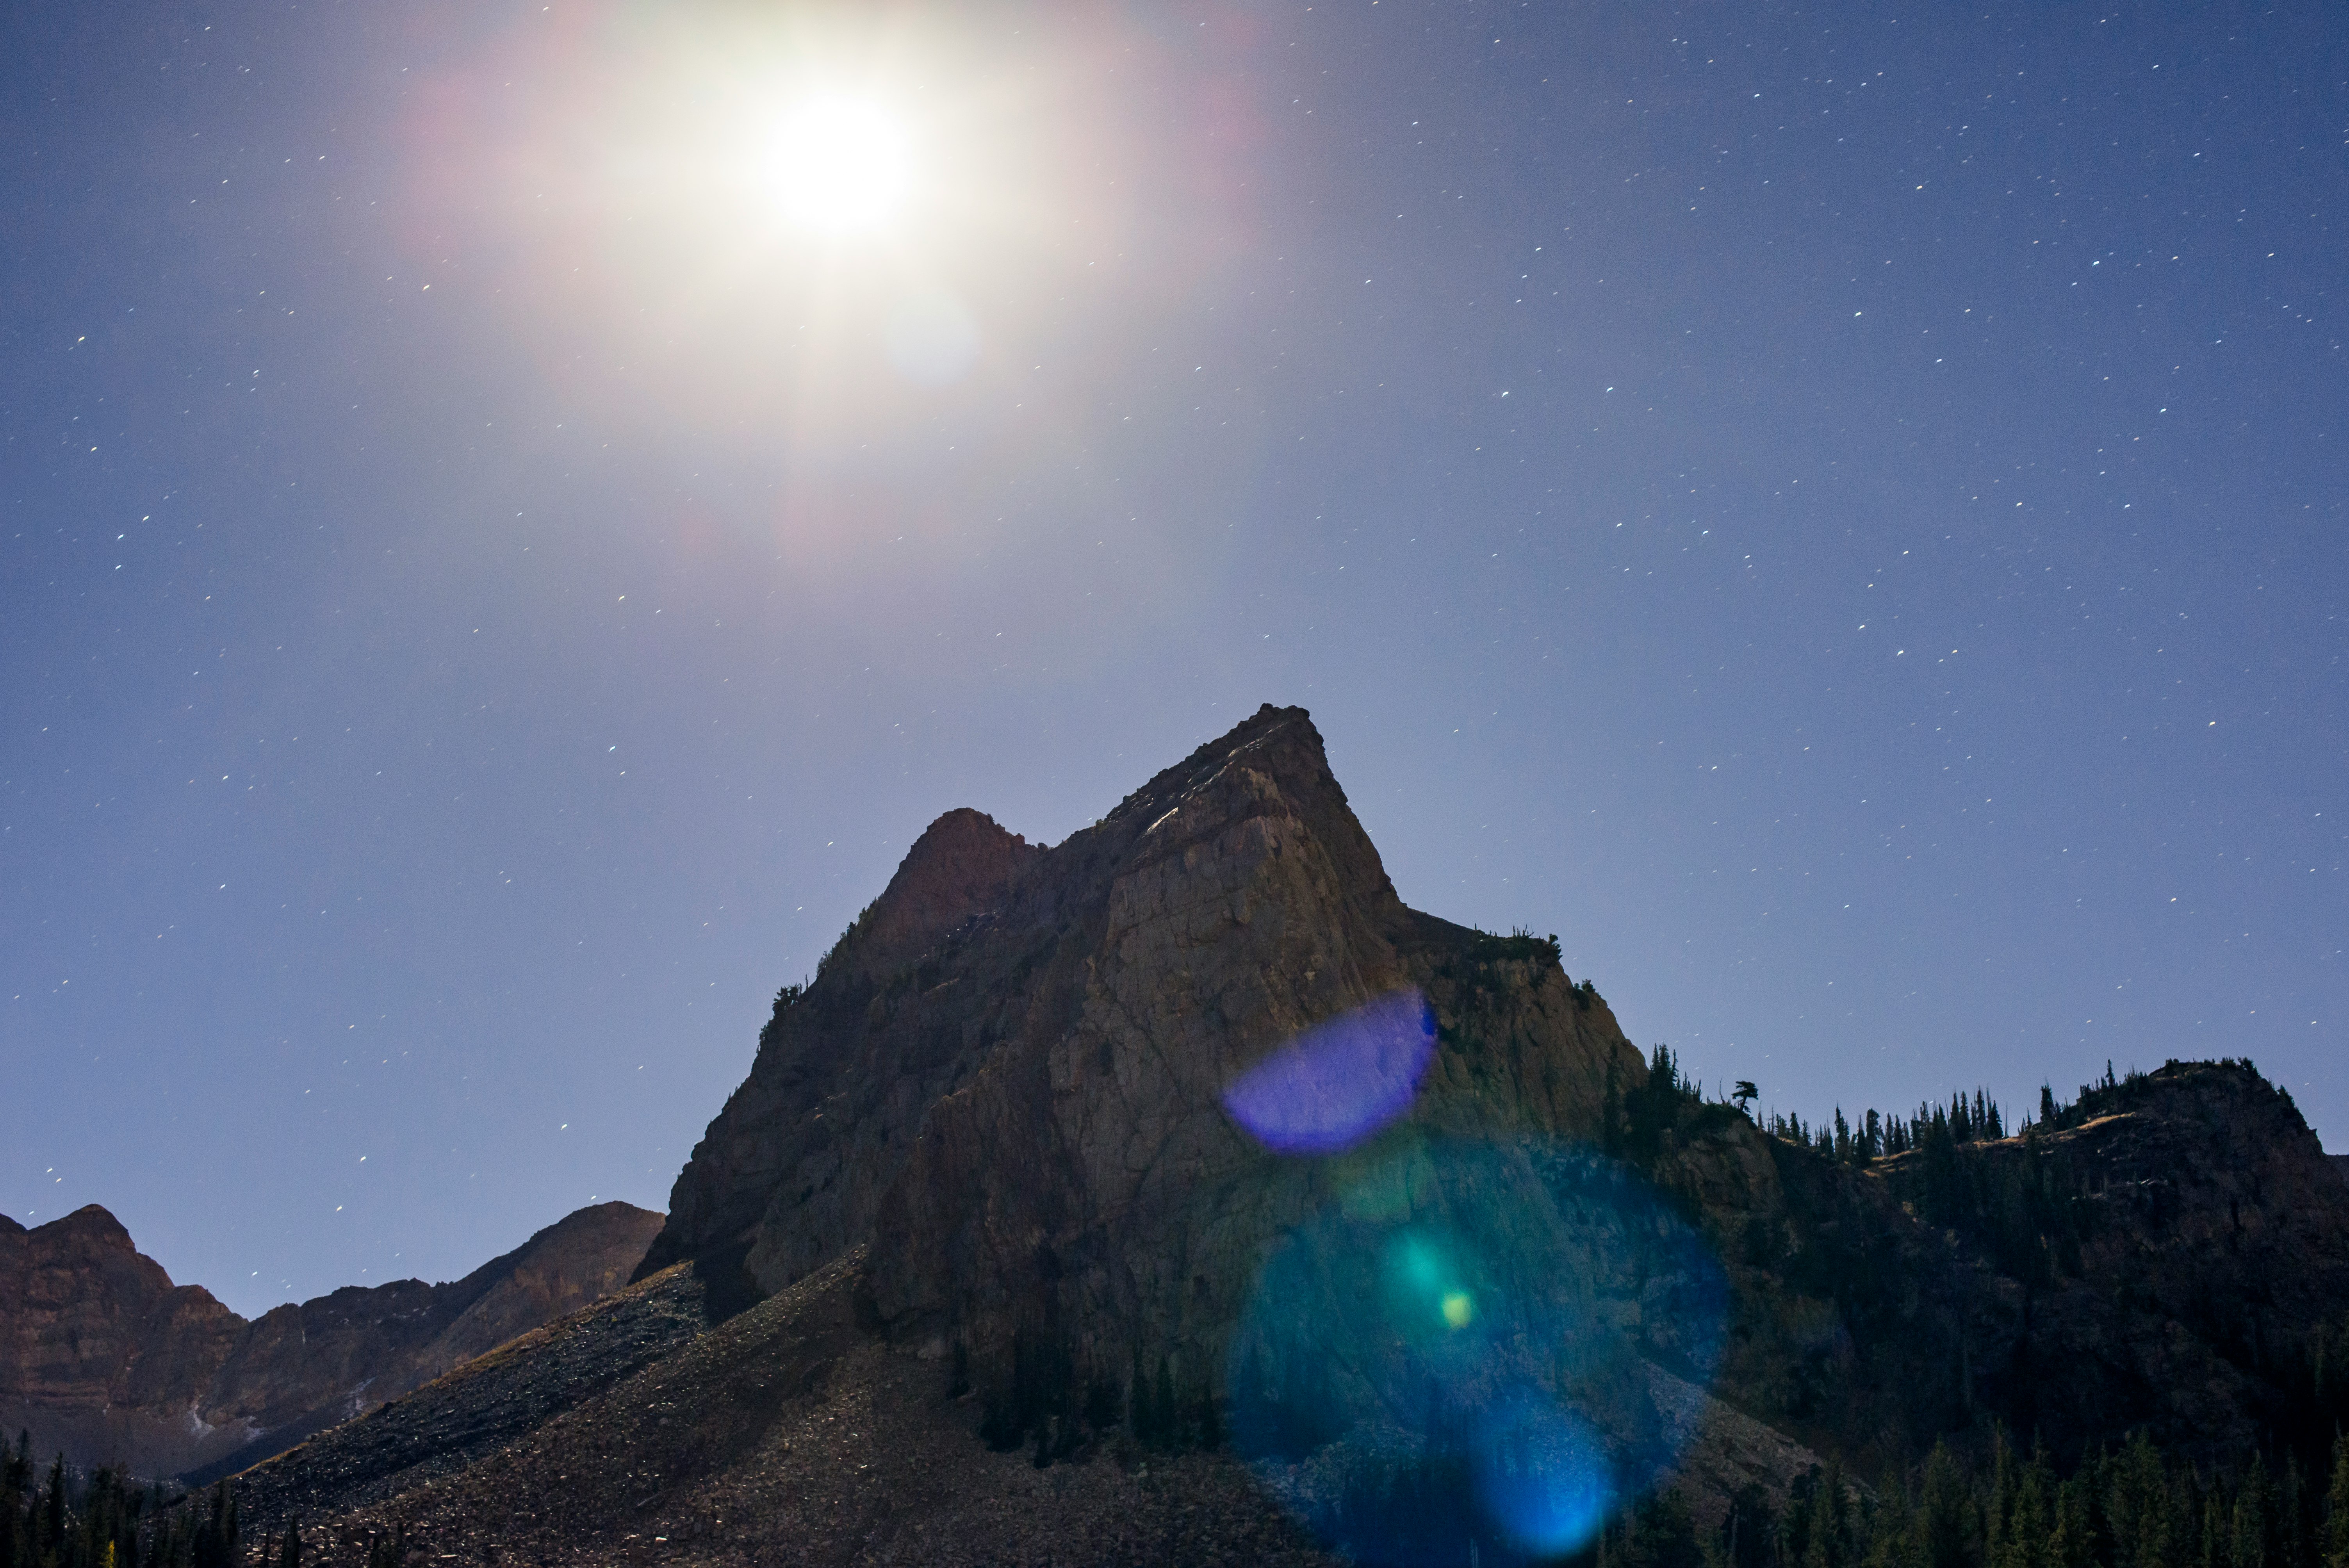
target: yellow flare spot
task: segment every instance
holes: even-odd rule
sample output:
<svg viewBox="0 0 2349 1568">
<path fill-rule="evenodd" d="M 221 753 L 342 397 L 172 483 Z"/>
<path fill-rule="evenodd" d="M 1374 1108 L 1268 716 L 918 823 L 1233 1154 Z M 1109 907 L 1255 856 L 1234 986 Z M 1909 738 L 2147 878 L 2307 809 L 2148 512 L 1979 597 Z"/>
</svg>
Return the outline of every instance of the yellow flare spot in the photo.
<svg viewBox="0 0 2349 1568">
<path fill-rule="evenodd" d="M 1474 1317 L 1474 1305 L 1471 1297 L 1464 1292 L 1454 1292 L 1446 1295 L 1443 1299 L 1441 1310 L 1447 1326 L 1454 1329 L 1464 1327 Z"/>
</svg>

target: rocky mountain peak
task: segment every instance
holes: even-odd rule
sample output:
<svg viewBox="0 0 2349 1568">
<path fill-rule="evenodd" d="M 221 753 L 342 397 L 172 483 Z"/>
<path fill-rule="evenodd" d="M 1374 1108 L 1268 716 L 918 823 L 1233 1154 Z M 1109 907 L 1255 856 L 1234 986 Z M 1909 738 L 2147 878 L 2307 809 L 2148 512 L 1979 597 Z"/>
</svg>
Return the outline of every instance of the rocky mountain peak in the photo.
<svg viewBox="0 0 2349 1568">
<path fill-rule="evenodd" d="M 838 954 L 869 972 L 884 973 L 930 948 L 964 921 L 1001 905 L 1016 876 L 1044 851 L 973 809 L 957 809 L 938 817 L 914 843 L 881 896 L 866 910 Z"/>
<path fill-rule="evenodd" d="M 109 1210 L 91 1202 L 42 1227 L 60 1238 L 69 1237 L 81 1243 L 125 1252 L 135 1252 L 135 1246 L 129 1232 Z"/>
<path fill-rule="evenodd" d="M 1049 849 L 1026 849 L 974 811 L 942 818 L 806 990 L 781 1000 L 750 1073 L 693 1152 L 640 1277 L 687 1257 L 749 1298 L 782 1289 L 863 1245 L 867 1310 L 898 1335 L 988 1357 L 1025 1333 L 1072 1333 L 1077 1355 L 1106 1367 L 1145 1348 L 1207 1363 L 1228 1331 L 1260 1250 L 1309 1206 L 1313 1178 L 1237 1124 L 1224 1097 L 1241 1076 L 1316 1028 L 1402 995 L 1423 998 L 1436 1044 L 1410 1119 L 1430 1131 L 1519 1131 L 1555 1138 L 1595 1128 L 1609 1078 L 1643 1067 L 1596 994 L 1571 987 L 1548 944 L 1475 934 L 1406 909 L 1330 768 L 1321 738 L 1303 708 L 1267 707 L 1133 791 L 1098 822 Z M 893 906 L 934 880 L 954 890 L 900 920 Z"/>
</svg>

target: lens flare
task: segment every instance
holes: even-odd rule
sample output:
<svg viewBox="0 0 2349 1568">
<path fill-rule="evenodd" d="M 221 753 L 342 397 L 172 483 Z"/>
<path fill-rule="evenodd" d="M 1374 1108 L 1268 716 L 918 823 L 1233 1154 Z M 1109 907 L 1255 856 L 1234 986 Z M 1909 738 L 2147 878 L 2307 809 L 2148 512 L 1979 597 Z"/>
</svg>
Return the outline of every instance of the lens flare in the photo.
<svg viewBox="0 0 2349 1568">
<path fill-rule="evenodd" d="M 1484 1512 L 1513 1546 L 1543 1559 L 1575 1553 L 1598 1535 L 1615 1502 L 1612 1467 L 1600 1437 L 1572 1411 L 1532 1388 L 1496 1402 L 1478 1433 L 1475 1464 L 1475 1491 Z"/>
<path fill-rule="evenodd" d="M 980 346 L 978 325 L 969 311 L 954 298 L 942 293 L 929 292 L 902 299 L 891 311 L 883 328 L 885 352 L 893 369 L 908 380 L 923 386 L 947 386 L 967 375 L 978 357 Z"/>
<path fill-rule="evenodd" d="M 1350 1148 L 1406 1113 L 1436 1046 L 1433 1015 L 1422 993 L 1406 987 L 1314 1026 L 1241 1074 L 1225 1092 L 1224 1105 L 1237 1121 L 1268 1148 L 1286 1154 L 1327 1154 Z"/>
<path fill-rule="evenodd" d="M 1614 1511 L 1651 1488 L 1694 1427 L 1657 1407 L 1658 1387 L 1697 1392 L 1719 1359 L 1726 1299 L 1726 1279 L 1710 1250 L 1666 1199 L 1627 1166 L 1587 1149 L 1531 1140 L 1487 1143 L 1435 1140 L 1410 1125 L 1328 1165 L 1330 1201 L 1279 1243 L 1261 1271 L 1232 1345 L 1226 1376 L 1234 1446 L 1272 1493 L 1326 1543 L 1365 1564 L 1483 1562 L 1495 1565 L 1547 1561 L 1586 1548 Z"/>
</svg>

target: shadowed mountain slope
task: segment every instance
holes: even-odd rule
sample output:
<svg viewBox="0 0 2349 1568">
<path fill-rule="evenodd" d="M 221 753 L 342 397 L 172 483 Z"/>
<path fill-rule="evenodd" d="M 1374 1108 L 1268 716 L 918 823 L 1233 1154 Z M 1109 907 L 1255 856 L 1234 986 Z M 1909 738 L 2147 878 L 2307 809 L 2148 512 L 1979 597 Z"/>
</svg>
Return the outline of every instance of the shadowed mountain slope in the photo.
<svg viewBox="0 0 2349 1568">
<path fill-rule="evenodd" d="M 170 1474 L 249 1464 L 331 1424 L 377 1406 L 522 1333 L 571 1312 L 625 1284 L 663 1216 L 617 1202 L 580 1210 L 456 1282 L 435 1285 L 411 1279 L 373 1287 L 349 1287 L 246 1321 L 199 1286 L 176 1286 L 108 1211 L 94 1205 L 30 1231 L 0 1218 L 0 1428 L 31 1429 L 40 1453 L 62 1451 L 78 1465 L 122 1460 L 140 1474 Z"/>
</svg>

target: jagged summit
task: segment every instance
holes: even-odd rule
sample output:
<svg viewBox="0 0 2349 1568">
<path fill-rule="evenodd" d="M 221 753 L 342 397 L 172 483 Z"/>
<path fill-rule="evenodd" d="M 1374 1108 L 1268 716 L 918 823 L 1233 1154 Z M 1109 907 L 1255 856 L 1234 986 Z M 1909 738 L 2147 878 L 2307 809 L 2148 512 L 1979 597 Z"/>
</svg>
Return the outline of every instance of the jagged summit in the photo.
<svg viewBox="0 0 2349 1568">
<path fill-rule="evenodd" d="M 914 843 L 881 896 L 870 906 L 836 953 L 836 960 L 880 973 L 923 953 L 967 919 L 1000 905 L 1016 876 L 1045 851 L 978 811 L 965 807 L 942 814 Z"/>
<path fill-rule="evenodd" d="M 36 1228 L 61 1235 L 73 1235 L 85 1238 L 96 1244 L 129 1251 L 136 1251 L 129 1232 L 110 1211 L 98 1203 L 90 1203 Z M 27 1229 L 10 1221 L 12 1227 L 20 1231 Z"/>
</svg>

